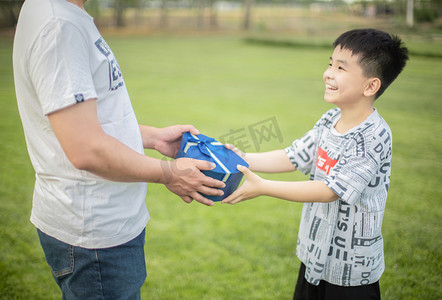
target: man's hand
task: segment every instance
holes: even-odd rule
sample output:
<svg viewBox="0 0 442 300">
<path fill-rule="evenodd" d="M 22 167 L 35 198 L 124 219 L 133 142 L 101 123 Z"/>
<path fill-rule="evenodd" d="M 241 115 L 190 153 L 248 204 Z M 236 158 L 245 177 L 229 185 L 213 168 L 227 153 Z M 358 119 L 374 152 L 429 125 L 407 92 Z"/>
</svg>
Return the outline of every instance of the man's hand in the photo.
<svg viewBox="0 0 442 300">
<path fill-rule="evenodd" d="M 211 162 L 186 158 L 180 158 L 173 161 L 168 161 L 163 164 L 165 168 L 164 172 L 168 181 L 165 185 L 168 189 L 182 198 L 185 202 L 189 203 L 195 200 L 205 205 L 212 206 L 214 203 L 200 194 L 213 195 L 221 195 L 224 193 L 219 188 L 225 187 L 224 183 L 204 175 L 200 170 L 211 170 L 216 166 Z"/>
<path fill-rule="evenodd" d="M 237 168 L 244 174 L 245 180 L 241 186 L 233 193 L 228 197 L 221 202 L 223 203 L 228 203 L 233 204 L 253 198 L 260 196 L 262 194 L 260 188 L 262 187 L 264 180 L 244 166 L 238 164 Z"/>
<path fill-rule="evenodd" d="M 179 149 L 180 142 L 182 137 L 185 132 L 190 132 L 191 134 L 198 135 L 199 131 L 195 127 L 191 125 L 177 125 L 161 128 L 150 127 L 146 126 L 140 125 L 140 129 L 142 134 L 144 148 L 150 149 L 154 149 L 166 156 L 171 158 L 175 157 Z"/>
</svg>

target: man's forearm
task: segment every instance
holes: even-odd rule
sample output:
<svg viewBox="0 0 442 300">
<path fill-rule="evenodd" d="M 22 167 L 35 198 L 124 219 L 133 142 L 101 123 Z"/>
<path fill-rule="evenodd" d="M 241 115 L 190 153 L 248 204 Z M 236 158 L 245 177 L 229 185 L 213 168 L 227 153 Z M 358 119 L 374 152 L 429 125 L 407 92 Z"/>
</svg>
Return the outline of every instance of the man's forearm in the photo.
<svg viewBox="0 0 442 300">
<path fill-rule="evenodd" d="M 90 172 L 106 179 L 125 182 L 134 182 L 138 181 L 159 182 L 164 183 L 167 179 L 165 173 L 168 162 L 148 157 L 134 150 L 115 138 L 105 133 L 97 117 L 97 111 L 96 100 L 93 99 L 74 105 L 53 113 L 48 116 L 50 122 L 55 134 L 61 145 L 68 159 L 76 168 Z M 148 128 L 153 141 L 154 132 L 153 128 Z"/>
<path fill-rule="evenodd" d="M 170 170 L 170 161 L 156 159 L 137 152 L 110 136 L 104 133 L 96 138 L 88 144 L 86 148 L 73 163 L 76 168 L 87 171 L 104 178 L 110 180 L 122 182 L 143 182 L 168 183 L 167 175 Z"/>
<path fill-rule="evenodd" d="M 146 149 L 154 149 L 155 145 L 155 142 L 158 136 L 159 128 L 143 125 L 139 125 L 140 130 L 143 143 L 143 147 Z"/>
</svg>

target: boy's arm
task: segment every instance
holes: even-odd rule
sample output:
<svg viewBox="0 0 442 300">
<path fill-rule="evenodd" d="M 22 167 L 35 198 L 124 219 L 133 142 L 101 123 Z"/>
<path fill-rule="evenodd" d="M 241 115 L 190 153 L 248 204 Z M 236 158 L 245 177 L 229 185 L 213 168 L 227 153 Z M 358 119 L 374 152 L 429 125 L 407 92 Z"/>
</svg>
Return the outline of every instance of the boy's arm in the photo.
<svg viewBox="0 0 442 300">
<path fill-rule="evenodd" d="M 311 181 L 299 181 L 295 182 L 283 181 L 273 181 L 263 179 L 245 167 L 239 165 L 238 168 L 245 176 L 245 180 L 241 187 L 238 189 L 231 195 L 221 202 L 234 204 L 238 202 L 264 195 L 291 201 L 296 202 L 321 202 L 325 203 L 334 201 L 339 198 L 324 182 L 315 180 Z"/>
<path fill-rule="evenodd" d="M 276 150 L 268 152 L 256 153 L 244 153 L 232 145 L 230 144 L 226 144 L 226 148 L 231 149 L 245 160 L 249 165 L 249 169 L 256 172 L 272 173 L 289 172 L 296 170 L 284 150 Z"/>
</svg>

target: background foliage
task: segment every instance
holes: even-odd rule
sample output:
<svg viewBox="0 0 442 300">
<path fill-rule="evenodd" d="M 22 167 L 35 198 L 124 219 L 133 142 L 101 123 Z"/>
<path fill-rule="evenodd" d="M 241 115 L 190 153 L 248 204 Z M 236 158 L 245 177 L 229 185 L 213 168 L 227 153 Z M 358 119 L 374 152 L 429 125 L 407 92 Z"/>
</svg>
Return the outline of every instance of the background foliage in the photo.
<svg viewBox="0 0 442 300">
<path fill-rule="evenodd" d="M 380 16 L 397 19 L 399 23 L 406 24 L 409 28 L 420 27 L 424 23 L 435 24 L 440 27 L 442 14 L 442 2 L 438 0 L 415 0 L 411 2 L 407 0 L 88 0 L 85 4 L 90 14 L 95 18 L 95 22 L 100 26 L 117 27 L 133 26 L 150 30 L 154 28 L 164 30 L 176 29 L 221 30 L 251 30 L 263 27 L 262 22 L 266 23 L 261 12 L 278 8 L 286 11 L 301 8 L 317 13 L 342 11 L 348 15 L 373 17 Z M 0 27 L 13 27 L 17 20 L 19 10 L 24 0 L 0 0 Z M 290 20 L 282 20 L 278 27 L 289 29 L 293 27 Z M 407 13 L 412 13 L 410 21 L 405 21 Z M 270 16 L 274 18 L 283 16 L 270 12 Z M 268 11 L 265 16 L 269 17 Z"/>
</svg>

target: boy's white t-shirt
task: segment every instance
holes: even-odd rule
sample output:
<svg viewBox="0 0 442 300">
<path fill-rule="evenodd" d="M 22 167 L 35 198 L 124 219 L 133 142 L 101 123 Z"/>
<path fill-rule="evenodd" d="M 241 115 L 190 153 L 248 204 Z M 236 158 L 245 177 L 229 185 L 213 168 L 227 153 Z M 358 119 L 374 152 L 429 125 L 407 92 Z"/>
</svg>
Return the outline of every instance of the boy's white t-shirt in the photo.
<svg viewBox="0 0 442 300">
<path fill-rule="evenodd" d="M 295 168 L 306 174 L 310 174 L 310 179 L 324 181 L 340 198 L 332 203 L 305 203 L 303 208 L 297 243 L 297 256 L 306 266 L 305 279 L 311 283 L 318 286 L 320 280 L 324 280 L 332 284 L 342 286 L 359 286 L 373 283 L 379 280 L 384 270 L 383 242 L 381 228 L 390 179 L 392 146 L 392 135 L 389 127 L 376 110 L 362 123 L 344 134 L 339 133 L 333 128 L 340 117 L 340 109 L 335 108 L 325 113 L 312 129 L 301 138 L 296 140 L 285 150 Z"/>
<path fill-rule="evenodd" d="M 146 183 L 122 183 L 109 181 L 87 172 L 76 169 L 67 158 L 56 137 L 48 120 L 47 115 L 56 111 L 89 99 L 97 99 L 98 118 L 104 131 L 139 153 L 144 153 L 140 131 L 120 69 L 114 55 L 94 25 L 92 17 L 75 5 L 63 0 L 27 0 L 23 5 L 17 26 L 14 42 L 13 59 L 17 101 L 22 121 L 29 154 L 36 174 L 31 221 L 35 226 L 45 233 L 67 243 L 87 248 L 104 248 L 122 244 L 136 237 L 146 226 L 149 216 L 145 203 Z"/>
</svg>

